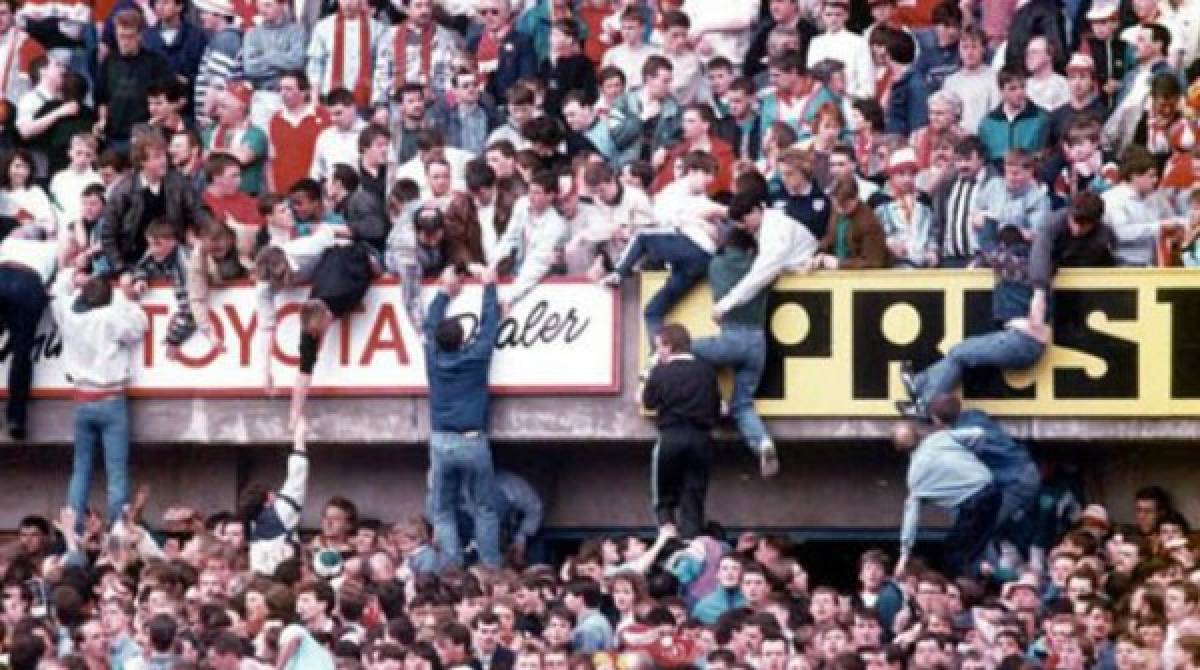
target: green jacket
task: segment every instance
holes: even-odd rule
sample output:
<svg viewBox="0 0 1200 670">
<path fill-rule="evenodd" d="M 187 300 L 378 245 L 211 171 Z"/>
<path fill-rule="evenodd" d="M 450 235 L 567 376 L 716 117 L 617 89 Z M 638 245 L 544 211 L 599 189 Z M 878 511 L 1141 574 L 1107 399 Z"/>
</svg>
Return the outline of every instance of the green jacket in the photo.
<svg viewBox="0 0 1200 670">
<path fill-rule="evenodd" d="M 710 261 L 709 270 L 709 282 L 715 303 L 725 296 L 749 271 L 753 263 L 755 254 L 739 248 L 727 246 Z M 746 303 L 730 310 L 721 321 L 723 325 L 739 325 L 760 328 L 764 327 L 768 292 L 764 289 Z"/>
</svg>

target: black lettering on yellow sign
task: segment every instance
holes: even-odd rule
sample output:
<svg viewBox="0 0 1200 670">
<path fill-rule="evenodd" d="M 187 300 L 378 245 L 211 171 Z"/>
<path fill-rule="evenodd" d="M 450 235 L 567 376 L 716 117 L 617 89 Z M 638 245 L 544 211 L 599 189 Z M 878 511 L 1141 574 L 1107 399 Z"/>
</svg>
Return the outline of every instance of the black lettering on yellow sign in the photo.
<svg viewBox="0 0 1200 670">
<path fill-rule="evenodd" d="M 855 291 L 853 298 L 853 323 L 858 324 L 853 333 L 853 398 L 858 399 L 888 399 L 888 363 L 911 360 L 919 370 L 942 357 L 938 347 L 944 335 L 944 296 L 942 290 L 932 291 Z M 919 317 L 919 329 L 915 338 L 906 343 L 893 341 L 884 333 L 884 316 L 888 309 L 900 305 L 906 305 L 916 310 Z"/>
<path fill-rule="evenodd" d="M 985 271 L 873 271 L 785 276 L 771 289 L 765 326 L 768 347 L 764 375 L 757 394 L 759 411 L 765 416 L 895 416 L 893 401 L 904 397 L 898 373 L 899 361 L 911 360 L 919 370 L 939 360 L 962 339 L 995 331 L 991 300 L 992 276 Z M 972 405 L 1001 416 L 1200 416 L 1200 272 L 1181 270 L 1092 269 L 1063 271 L 1056 277 L 1051 304 L 1053 342 L 1041 359 L 1029 370 L 972 369 L 966 372 L 961 393 Z M 715 332 L 709 288 L 702 286 L 691 292 L 669 317 L 686 325 L 697 337 Z M 642 288 L 643 300 L 662 284 L 662 274 L 647 273 Z"/>
<path fill-rule="evenodd" d="M 1137 319 L 1137 290 L 1061 290 L 1054 293 L 1055 315 L 1055 345 L 1091 355 L 1104 361 L 1104 371 L 1099 377 L 1092 377 L 1079 367 L 1056 367 L 1054 371 L 1055 398 L 1091 399 L 1096 398 L 1136 398 L 1138 394 L 1139 364 L 1137 343 L 1094 330 L 1087 322 L 1093 313 L 1103 314 L 1109 321 L 1132 321 Z"/>
<path fill-rule="evenodd" d="M 1171 360 L 1171 379 L 1170 390 L 1173 398 L 1200 398 L 1200 290 L 1178 289 L 1159 289 L 1156 296 L 1157 302 L 1171 305 L 1171 345 L 1169 349 Z"/>
<path fill-rule="evenodd" d="M 767 315 L 776 315 L 783 306 L 794 305 L 804 309 L 810 327 L 802 340 L 795 342 L 782 342 L 777 332 L 769 331 L 767 339 L 767 364 L 755 397 L 765 399 L 781 399 L 786 397 L 787 389 L 783 361 L 789 358 L 829 358 L 832 353 L 832 317 L 831 294 L 827 291 L 805 291 L 781 290 L 772 292 L 768 298 Z"/>
</svg>

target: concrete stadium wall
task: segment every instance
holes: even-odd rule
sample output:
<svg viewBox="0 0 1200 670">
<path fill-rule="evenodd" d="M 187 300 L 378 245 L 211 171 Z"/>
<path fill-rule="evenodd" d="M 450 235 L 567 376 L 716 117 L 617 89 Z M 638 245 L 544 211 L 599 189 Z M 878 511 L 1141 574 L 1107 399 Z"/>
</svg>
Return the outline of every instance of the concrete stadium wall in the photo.
<svg viewBox="0 0 1200 670">
<path fill-rule="evenodd" d="M 497 462 L 527 476 L 545 493 L 549 527 L 649 526 L 647 477 L 652 425 L 635 409 L 637 315 L 635 290 L 625 289 L 623 387 L 619 397 L 501 398 L 494 403 L 492 431 Z M 904 464 L 885 444 L 895 420 L 830 418 L 814 420 L 775 420 L 768 425 L 781 444 L 784 474 L 771 482 L 759 481 L 755 464 L 742 446 L 730 443 L 720 450 L 709 500 L 710 516 L 729 525 L 799 528 L 895 529 L 904 496 Z M 156 518 L 161 503 L 186 502 L 206 512 L 232 508 L 240 487 L 259 478 L 272 483 L 282 478 L 285 447 L 287 398 L 253 400 L 159 399 L 134 401 L 134 478 L 151 483 L 156 492 L 150 512 Z M 427 405 L 422 398 L 311 399 L 313 474 L 305 523 L 315 526 L 322 501 L 337 492 L 359 501 L 365 515 L 393 519 L 421 510 L 426 462 L 423 445 L 428 435 Z M 1085 466 L 1089 491 L 1120 520 L 1130 518 L 1134 488 L 1156 482 L 1178 492 L 1185 514 L 1200 520 L 1200 498 L 1184 497 L 1200 475 L 1200 462 L 1190 444 L 1200 432 L 1200 422 L 1192 416 L 1167 419 L 1027 419 L 1006 421 L 1012 431 Z M 23 513 L 53 514 L 65 497 L 72 434 L 71 403 L 43 399 L 32 403 L 29 444 L 0 443 L 0 529 L 13 528 Z"/>
</svg>

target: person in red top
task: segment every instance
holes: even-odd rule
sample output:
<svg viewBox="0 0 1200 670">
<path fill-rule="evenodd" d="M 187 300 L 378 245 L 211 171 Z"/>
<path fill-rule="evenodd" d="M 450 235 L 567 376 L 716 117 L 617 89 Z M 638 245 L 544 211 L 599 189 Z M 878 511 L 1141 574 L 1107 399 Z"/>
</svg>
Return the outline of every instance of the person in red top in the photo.
<svg viewBox="0 0 1200 670">
<path fill-rule="evenodd" d="M 227 154 L 215 153 L 206 160 L 205 171 L 208 184 L 202 198 L 204 205 L 210 209 L 215 220 L 226 225 L 235 233 L 238 255 L 243 259 L 254 259 L 258 237 L 265 223 L 258 209 L 257 200 L 240 190 L 241 167 L 237 159 Z"/>
<path fill-rule="evenodd" d="M 709 195 L 715 195 L 723 191 L 729 191 L 732 186 L 732 169 L 735 158 L 733 150 L 728 143 L 718 138 L 712 131 L 716 121 L 715 116 L 710 106 L 705 103 L 695 103 L 684 108 L 682 119 L 682 141 L 670 149 L 650 189 L 656 194 L 676 179 L 679 173 L 677 169 L 688 152 L 695 150 L 701 150 L 713 156 L 717 164 L 717 171 L 709 189 Z"/>
<path fill-rule="evenodd" d="M 604 31 L 603 22 L 615 12 L 612 0 L 585 0 L 579 10 L 578 18 L 586 27 L 587 38 L 584 42 L 583 51 L 584 55 L 598 67 L 602 63 L 605 52 L 613 45 L 610 35 Z"/>
<path fill-rule="evenodd" d="M 307 177 L 314 157 L 316 142 L 321 132 L 333 122 L 327 110 L 310 100 L 311 84 L 303 71 L 294 71 L 283 75 L 280 80 L 280 94 L 283 106 L 271 119 L 268 126 L 269 150 L 268 191 L 278 193 L 286 193 L 299 180 Z"/>
</svg>

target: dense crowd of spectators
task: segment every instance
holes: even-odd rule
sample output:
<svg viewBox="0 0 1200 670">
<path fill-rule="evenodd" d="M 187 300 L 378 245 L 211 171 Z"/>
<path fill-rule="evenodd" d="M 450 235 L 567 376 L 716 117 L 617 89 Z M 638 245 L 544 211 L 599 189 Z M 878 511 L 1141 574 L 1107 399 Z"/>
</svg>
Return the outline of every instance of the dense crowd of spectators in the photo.
<svg viewBox="0 0 1200 670">
<path fill-rule="evenodd" d="M 4 555 L 3 645 L 11 668 L 542 668 L 641 667 L 792 668 L 1188 668 L 1200 665 L 1200 593 L 1188 525 L 1156 488 L 1139 493 L 1137 525 L 1114 529 L 1103 508 L 1090 505 L 1070 531 L 1072 500 L 999 425 L 949 396 L 970 367 L 1029 368 L 1051 342 L 1054 273 L 1065 267 L 1200 265 L 1200 86 L 1200 0 L 208 0 L 0 0 L 0 308 L 10 355 L 7 432 L 25 439 L 36 329 L 48 310 L 63 335 L 63 363 L 76 399 L 74 473 L 56 534 L 39 516 L 22 523 L 20 549 Z M 713 425 L 727 412 L 768 478 L 781 468 L 774 443 L 752 402 L 765 364 L 766 291 L 781 273 L 889 268 L 991 268 L 994 329 L 963 341 L 925 371 L 906 365 L 897 448 L 912 452 L 898 561 L 874 550 L 859 557 L 860 588 L 841 594 L 805 572 L 782 538 L 743 536 L 730 544 L 704 516 Z M 652 494 L 659 536 L 590 542 L 564 566 L 524 565 L 529 523 L 513 526 L 503 509 L 533 510 L 536 493 L 513 478 L 494 477 L 488 443 L 488 372 L 496 325 L 547 276 L 582 276 L 613 287 L 644 267 L 669 271 L 644 311 L 651 352 L 640 397 L 659 427 Z M 211 293 L 243 278 L 255 282 L 264 387 L 274 387 L 272 345 L 280 292 L 306 285 L 289 424 L 296 436 L 283 488 L 248 487 L 237 510 L 207 518 L 176 508 L 152 531 L 128 482 L 129 420 L 125 389 L 148 323 L 137 302 L 154 280 L 170 284 L 175 300 L 165 338 L 168 359 L 195 337 L 223 346 L 208 313 Z M 430 493 L 425 512 L 390 526 L 358 518 L 350 500 L 329 501 L 319 536 L 301 546 L 297 532 L 307 486 L 304 403 L 324 335 L 386 273 L 401 280 L 404 311 L 423 338 L 431 395 Z M 956 510 L 940 573 L 911 555 L 922 502 Z M 668 318 L 674 305 L 706 279 L 720 333 L 698 340 Z M 486 285 L 477 333 L 444 314 L 468 274 Z M 102 451 L 109 482 L 106 514 L 86 508 L 95 451 Z M 733 395 L 721 403 L 713 368 L 733 368 Z M 463 548 L 472 537 L 479 566 L 464 571 Z M 421 280 L 437 281 L 437 296 L 426 309 Z"/>
</svg>

